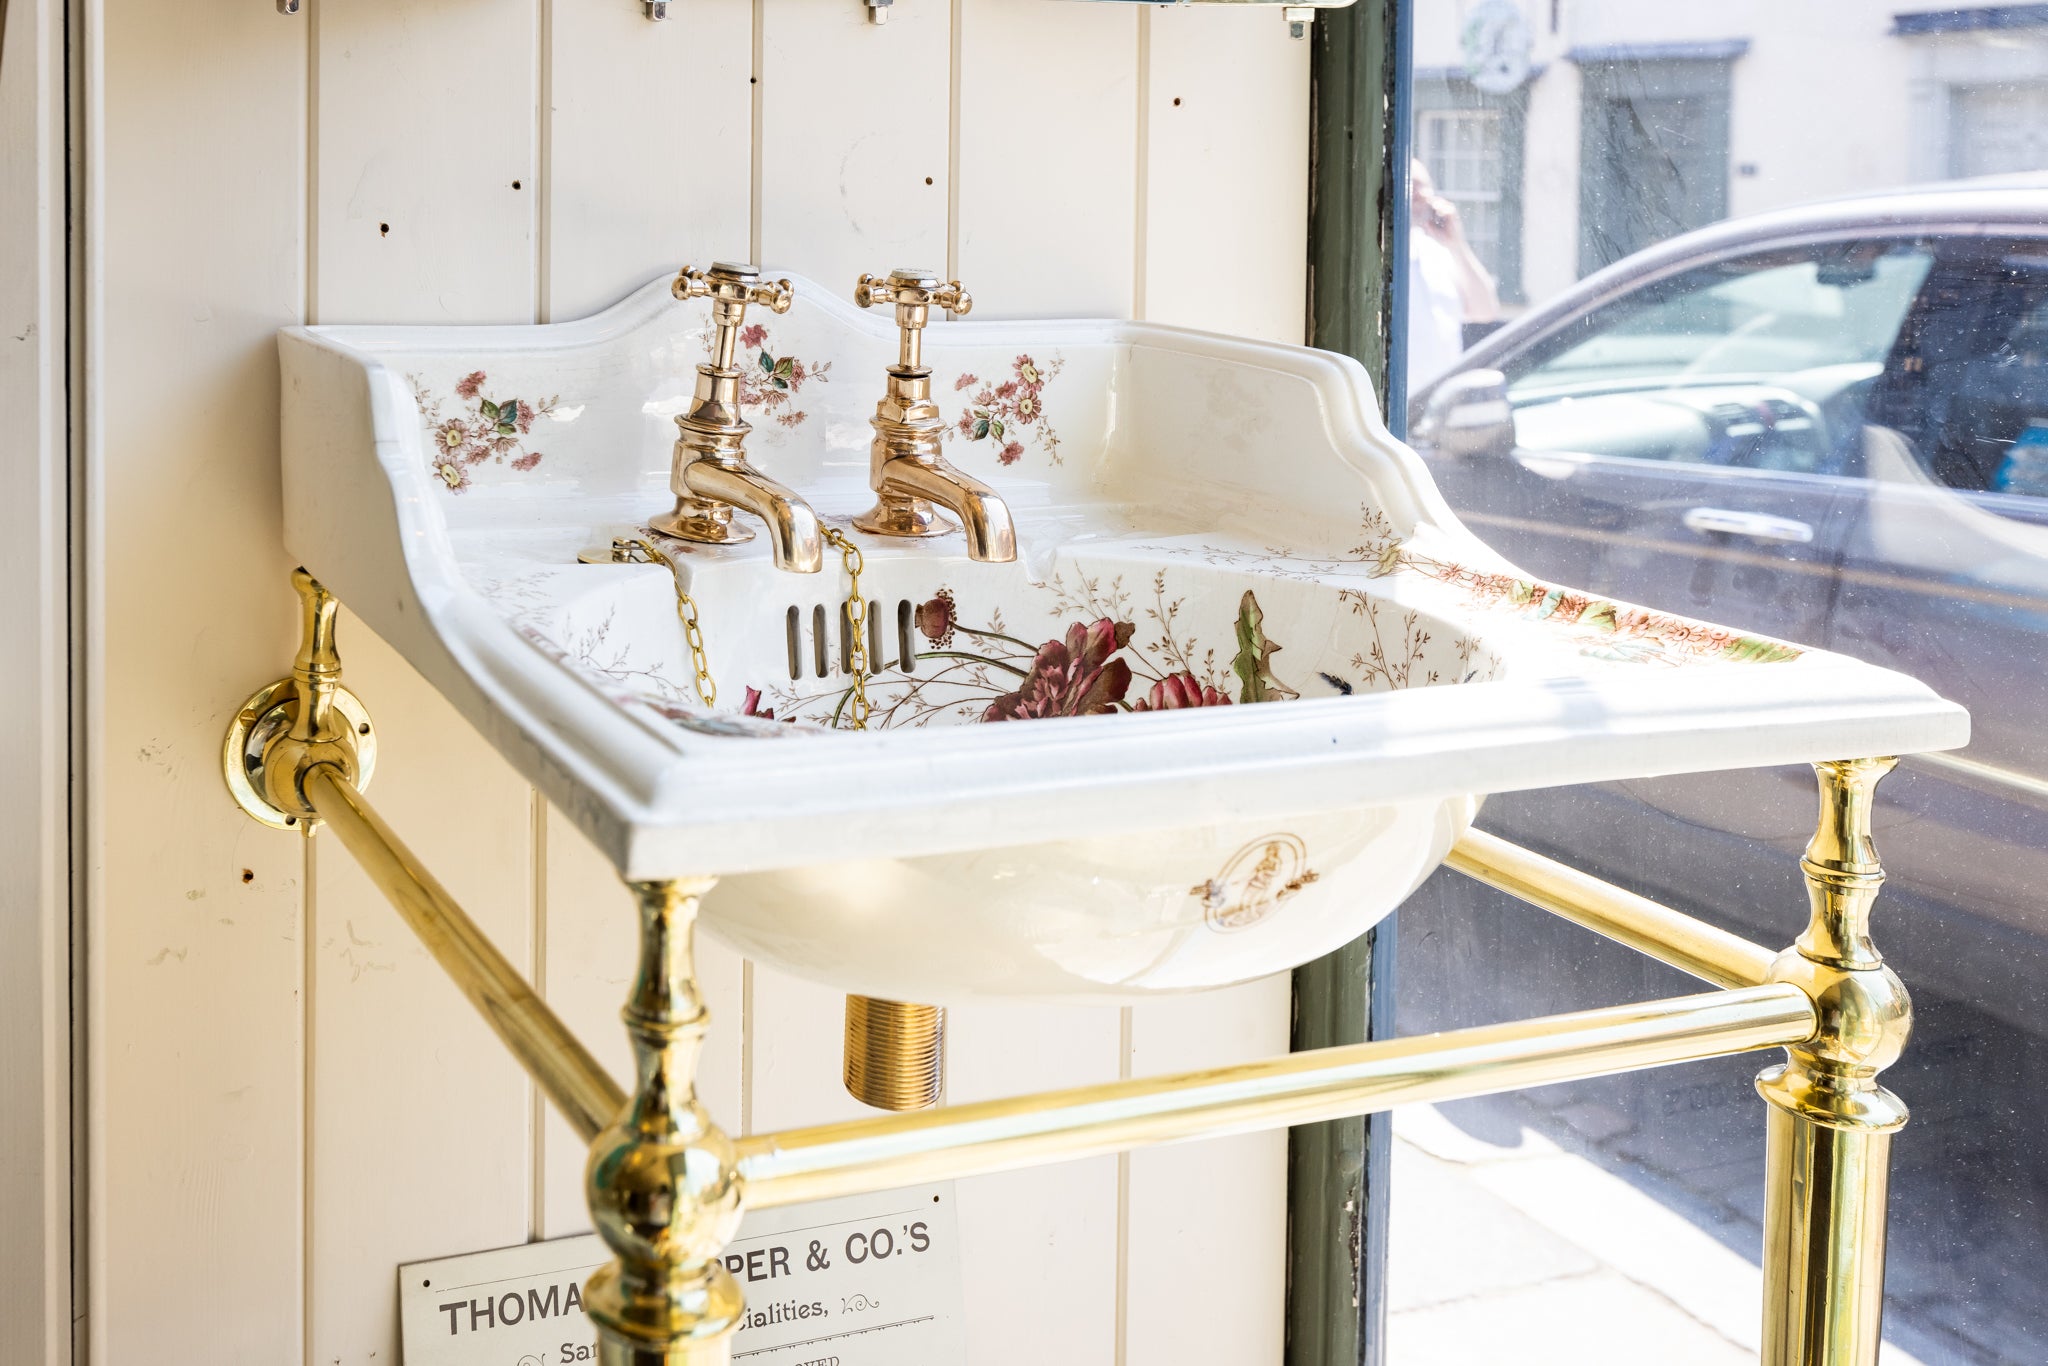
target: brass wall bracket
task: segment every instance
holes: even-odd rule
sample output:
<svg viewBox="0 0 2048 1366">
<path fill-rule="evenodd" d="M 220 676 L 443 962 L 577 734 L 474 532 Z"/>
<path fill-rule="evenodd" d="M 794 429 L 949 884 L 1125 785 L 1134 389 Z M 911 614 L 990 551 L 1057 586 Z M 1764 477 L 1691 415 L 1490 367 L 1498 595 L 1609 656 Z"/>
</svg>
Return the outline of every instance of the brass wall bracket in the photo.
<svg viewBox="0 0 2048 1366">
<path fill-rule="evenodd" d="M 310 829 L 318 817 L 304 794 L 304 779 L 316 764 L 334 764 L 358 790 L 367 787 L 374 770 L 377 751 L 376 733 L 365 705 L 340 683 L 341 668 L 334 640 L 337 601 L 303 569 L 296 569 L 291 580 L 301 599 L 302 641 L 291 675 L 261 688 L 242 704 L 227 729 L 222 752 L 223 776 L 231 796 L 244 812 L 263 824 L 279 829 Z"/>
</svg>

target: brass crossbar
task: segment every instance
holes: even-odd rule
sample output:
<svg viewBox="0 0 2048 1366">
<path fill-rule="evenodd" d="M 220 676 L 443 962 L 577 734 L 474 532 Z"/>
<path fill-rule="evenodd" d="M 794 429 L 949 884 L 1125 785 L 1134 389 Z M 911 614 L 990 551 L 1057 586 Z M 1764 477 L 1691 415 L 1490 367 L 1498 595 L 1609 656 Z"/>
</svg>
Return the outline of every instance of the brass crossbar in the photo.
<svg viewBox="0 0 2048 1366">
<path fill-rule="evenodd" d="M 343 843 L 505 1045 L 586 1143 L 624 1111 L 628 1096 L 451 897 L 335 767 L 320 764 L 308 772 L 302 791 L 318 815 Z"/>
<path fill-rule="evenodd" d="M 1490 834 L 1470 829 L 1451 849 L 1445 865 L 1484 884 L 1557 915 L 1716 985 L 1727 987 L 1755 986 L 1768 980 L 1775 952 Z"/>
<path fill-rule="evenodd" d="M 1803 1041 L 1816 1027 L 1813 1006 L 1797 986 L 1766 985 L 1393 1040 L 1300 1052 L 1230 1067 L 1145 1078 L 784 1131 L 736 1140 L 748 1208 L 771 1207 L 1105 1154 L 1148 1145 L 1255 1131 L 1678 1063 Z"/>
</svg>

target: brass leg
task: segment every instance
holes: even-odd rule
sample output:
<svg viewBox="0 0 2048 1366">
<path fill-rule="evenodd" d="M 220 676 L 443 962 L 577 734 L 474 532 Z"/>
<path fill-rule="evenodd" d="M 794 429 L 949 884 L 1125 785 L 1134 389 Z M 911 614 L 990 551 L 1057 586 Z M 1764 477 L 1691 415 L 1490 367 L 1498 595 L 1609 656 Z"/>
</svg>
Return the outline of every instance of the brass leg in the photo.
<svg viewBox="0 0 2048 1366">
<path fill-rule="evenodd" d="M 692 939 L 699 898 L 713 885 L 711 879 L 632 884 L 640 902 L 641 952 L 637 978 L 622 1014 L 636 1055 L 637 1091 L 623 1115 L 593 1141 L 585 1181 L 595 1227 L 618 1259 L 592 1276 L 584 1302 L 600 1333 L 599 1359 L 603 1366 L 726 1366 L 743 1307 L 741 1291 L 716 1255 L 734 1236 L 741 1218 L 741 1190 L 733 1146 L 695 1099 L 694 1076 L 708 1017 L 694 979 Z"/>
<path fill-rule="evenodd" d="M 1756 1086 L 1769 1105 L 1764 1262 L 1763 1366 L 1876 1366 L 1881 1335 L 1890 1135 L 1906 1123 L 1907 1107 L 1875 1078 L 1900 1055 L 1911 1029 L 1911 1005 L 1904 988 L 1869 940 L 1869 914 L 1883 877 L 1870 836 L 1874 787 L 1896 760 L 1877 758 L 1820 763 L 1820 821 L 1802 863 L 1811 902 L 1810 923 L 1795 945 L 1776 959 L 1770 978 L 1802 986 L 1814 1003 L 1819 1028 L 1808 1042 L 1788 1049 L 1788 1063 L 1762 1072 Z"/>
</svg>

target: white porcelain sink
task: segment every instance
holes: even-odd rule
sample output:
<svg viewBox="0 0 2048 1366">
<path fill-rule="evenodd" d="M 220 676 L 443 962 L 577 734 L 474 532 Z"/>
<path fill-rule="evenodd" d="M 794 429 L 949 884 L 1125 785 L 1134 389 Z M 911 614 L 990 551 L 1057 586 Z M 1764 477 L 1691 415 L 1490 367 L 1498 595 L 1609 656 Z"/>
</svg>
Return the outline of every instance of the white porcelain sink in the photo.
<svg viewBox="0 0 2048 1366">
<path fill-rule="evenodd" d="M 696 605 L 718 705 L 702 705 L 667 566 L 576 562 L 666 507 L 670 444 L 704 346 L 705 305 L 675 303 L 661 281 L 592 320 L 537 328 L 298 328 L 284 337 L 286 536 L 299 559 L 421 670 L 633 879 L 721 873 L 705 922 L 748 954 L 853 991 L 938 1004 L 978 996 L 1127 998 L 1241 981 L 1305 962 L 1362 933 L 1436 867 L 1488 792 L 1613 778 L 1952 747 L 1967 740 L 1966 714 L 1903 675 L 1530 581 L 1457 524 L 1414 455 L 1385 434 L 1360 367 L 1332 355 L 1125 322 L 935 324 L 925 345 L 956 433 L 948 458 L 1001 490 L 1017 518 L 1018 562 L 971 563 L 959 536 L 899 542 L 861 535 L 870 620 L 869 729 L 852 732 L 842 566 L 805 576 L 775 571 L 763 540 L 720 548 L 665 542 Z M 867 505 L 868 424 L 895 331 L 802 279 L 791 313 L 749 325 L 751 456 L 840 528 Z"/>
</svg>

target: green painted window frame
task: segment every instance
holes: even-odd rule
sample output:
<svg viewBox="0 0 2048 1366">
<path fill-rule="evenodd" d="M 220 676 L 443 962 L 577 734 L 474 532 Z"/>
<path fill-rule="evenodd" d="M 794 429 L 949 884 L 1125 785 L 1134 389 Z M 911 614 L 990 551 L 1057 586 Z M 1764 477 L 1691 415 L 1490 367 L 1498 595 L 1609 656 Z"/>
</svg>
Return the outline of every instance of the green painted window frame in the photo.
<svg viewBox="0 0 2048 1366">
<path fill-rule="evenodd" d="M 1352 356 L 1365 365 L 1393 431 L 1403 432 L 1406 401 L 1403 348 L 1393 325 L 1405 306 L 1407 271 L 1390 266 L 1406 259 L 1412 0 L 1358 0 L 1347 8 L 1321 10 L 1312 29 L 1308 308 L 1308 343 Z M 1384 1362 L 1392 1117 L 1380 1115 L 1296 1127 L 1289 1133 L 1287 1359 L 1288 1366 L 1380 1366 Z M 1392 1034 L 1394 919 L 1389 917 L 1367 935 L 1294 973 L 1292 1047 L 1300 1050 L 1367 1041 Z"/>
</svg>

